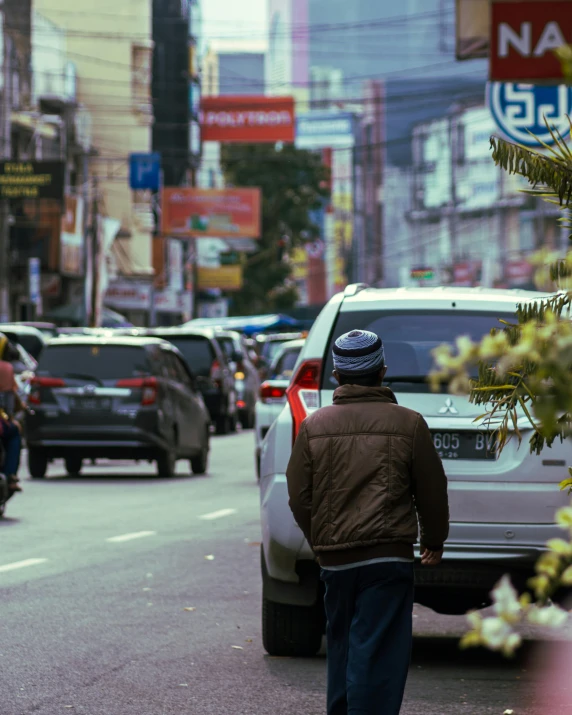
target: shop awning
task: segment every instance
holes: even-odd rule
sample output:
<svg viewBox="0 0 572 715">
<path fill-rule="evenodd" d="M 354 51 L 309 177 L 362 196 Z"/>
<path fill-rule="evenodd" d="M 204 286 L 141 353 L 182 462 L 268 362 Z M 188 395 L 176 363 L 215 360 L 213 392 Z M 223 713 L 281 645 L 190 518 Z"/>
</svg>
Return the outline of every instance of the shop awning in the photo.
<svg viewBox="0 0 572 715">
<path fill-rule="evenodd" d="M 209 328 L 218 327 L 229 330 L 235 330 L 243 333 L 247 335 L 275 330 L 277 331 L 289 328 L 294 329 L 299 329 L 301 325 L 299 321 L 289 316 L 282 314 L 269 314 L 271 315 L 247 316 L 241 316 L 226 318 L 205 318 L 192 320 L 185 324 L 185 327 Z"/>
</svg>

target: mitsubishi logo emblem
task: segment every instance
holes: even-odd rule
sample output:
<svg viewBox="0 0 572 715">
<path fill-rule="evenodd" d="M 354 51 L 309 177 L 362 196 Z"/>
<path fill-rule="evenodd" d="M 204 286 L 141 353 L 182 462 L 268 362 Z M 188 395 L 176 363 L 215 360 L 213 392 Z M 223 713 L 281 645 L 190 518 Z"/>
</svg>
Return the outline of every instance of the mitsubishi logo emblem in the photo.
<svg viewBox="0 0 572 715">
<path fill-rule="evenodd" d="M 457 409 L 454 406 L 451 398 L 447 398 L 444 406 L 439 410 L 439 414 L 445 415 L 446 414 L 458 415 L 459 413 Z"/>
</svg>

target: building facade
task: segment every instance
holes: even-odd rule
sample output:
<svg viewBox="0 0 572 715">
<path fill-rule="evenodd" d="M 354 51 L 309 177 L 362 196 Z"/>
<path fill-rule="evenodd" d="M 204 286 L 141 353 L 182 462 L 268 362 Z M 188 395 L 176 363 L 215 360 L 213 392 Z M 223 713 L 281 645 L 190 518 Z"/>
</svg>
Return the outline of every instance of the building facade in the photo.
<svg viewBox="0 0 572 715">
<path fill-rule="evenodd" d="M 134 153 L 149 153 L 152 149 L 152 126 L 154 117 L 152 95 L 153 26 L 152 0 L 120 0 L 101 0 L 93 11 L 77 12 L 77 4 L 70 0 L 35 0 L 35 6 L 39 13 L 64 30 L 67 37 L 67 49 L 77 68 L 77 101 L 84 105 L 91 115 L 93 131 L 93 152 L 89 162 L 89 175 L 101 217 L 117 221 L 119 227 L 115 239 L 108 241 L 118 276 L 137 276 L 150 280 L 153 275 L 152 246 L 154 223 L 151 194 L 144 192 L 131 192 L 129 185 L 129 154 Z M 135 315 L 140 321 L 145 315 Z"/>
</svg>

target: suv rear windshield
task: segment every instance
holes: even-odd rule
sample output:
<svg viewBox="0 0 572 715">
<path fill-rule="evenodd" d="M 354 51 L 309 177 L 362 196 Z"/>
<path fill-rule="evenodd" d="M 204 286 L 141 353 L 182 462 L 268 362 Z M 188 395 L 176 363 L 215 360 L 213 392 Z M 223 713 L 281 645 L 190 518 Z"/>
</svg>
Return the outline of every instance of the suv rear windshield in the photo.
<svg viewBox="0 0 572 715">
<path fill-rule="evenodd" d="M 170 342 L 178 348 L 194 375 L 208 377 L 211 371 L 212 365 L 215 359 L 215 355 L 214 350 L 208 338 L 200 336 L 171 335 L 167 334 L 153 333 L 157 337 L 162 338 Z"/>
<path fill-rule="evenodd" d="M 429 390 L 424 381 L 434 366 L 432 351 L 442 343 L 453 344 L 458 337 L 467 336 L 477 342 L 494 328 L 503 328 L 498 318 L 516 323 L 516 316 L 512 313 L 473 311 L 437 311 L 405 311 L 393 312 L 367 311 L 340 313 L 328 345 L 322 381 L 322 389 L 333 389 L 338 385 L 332 376 L 333 366 L 332 349 L 334 341 L 341 335 L 354 329 L 370 330 L 380 336 L 384 342 L 385 357 L 388 368 L 386 380 L 394 390 L 404 392 L 419 392 Z"/>
<path fill-rule="evenodd" d="M 45 348 L 40 358 L 38 369 L 38 375 L 44 375 L 82 379 L 95 379 L 101 381 L 143 376 L 151 374 L 151 367 L 147 353 L 143 347 L 116 345 L 101 345 L 96 343 L 83 345 L 51 345 Z"/>
</svg>

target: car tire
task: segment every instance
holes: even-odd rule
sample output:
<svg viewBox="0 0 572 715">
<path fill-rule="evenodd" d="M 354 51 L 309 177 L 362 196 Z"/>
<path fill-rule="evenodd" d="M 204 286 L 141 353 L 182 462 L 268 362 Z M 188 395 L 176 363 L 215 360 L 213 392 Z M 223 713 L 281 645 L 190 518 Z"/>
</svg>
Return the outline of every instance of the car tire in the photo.
<svg viewBox="0 0 572 715">
<path fill-rule="evenodd" d="M 229 422 L 229 418 L 228 414 L 224 414 L 216 417 L 216 435 L 228 435 L 230 427 Z"/>
<path fill-rule="evenodd" d="M 200 454 L 190 459 L 191 470 L 193 474 L 198 476 L 206 474 L 208 471 L 208 463 L 210 446 L 209 445 L 209 435 L 207 431 L 206 442 Z"/>
<path fill-rule="evenodd" d="M 166 451 L 159 454 L 156 460 L 158 477 L 162 478 L 170 478 L 175 475 L 176 467 L 176 458 L 173 449 Z"/>
<path fill-rule="evenodd" d="M 48 456 L 41 450 L 29 448 L 28 453 L 28 469 L 32 479 L 40 479 L 45 478 L 47 472 L 48 462 Z"/>
<path fill-rule="evenodd" d="M 81 457 L 77 457 L 65 457 L 65 467 L 67 472 L 69 476 L 79 476 L 83 465 L 83 460 Z"/>
<path fill-rule="evenodd" d="M 317 604 L 309 607 L 277 603 L 263 598 L 262 618 L 263 646 L 270 656 L 295 657 L 313 657 L 319 652 L 322 643 L 323 629 L 323 618 Z"/>
</svg>

